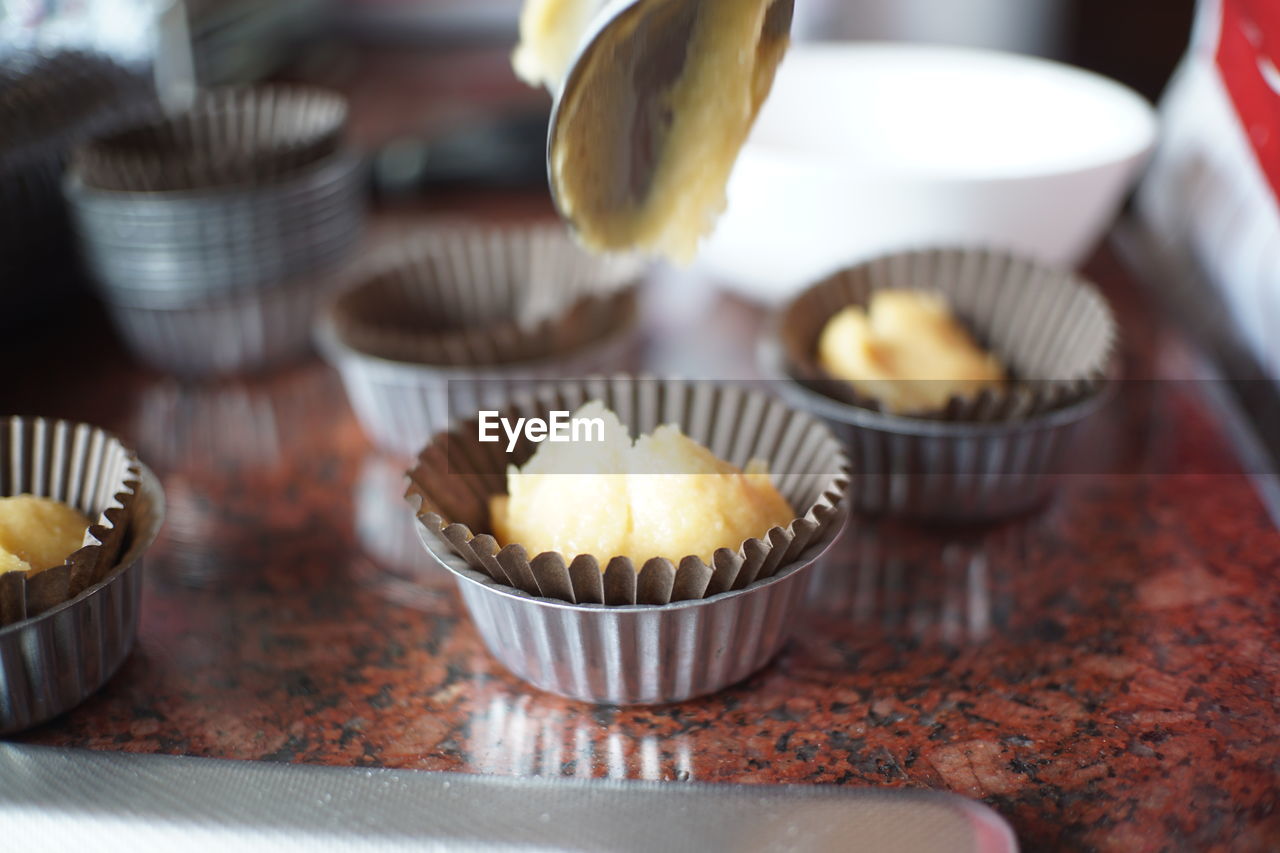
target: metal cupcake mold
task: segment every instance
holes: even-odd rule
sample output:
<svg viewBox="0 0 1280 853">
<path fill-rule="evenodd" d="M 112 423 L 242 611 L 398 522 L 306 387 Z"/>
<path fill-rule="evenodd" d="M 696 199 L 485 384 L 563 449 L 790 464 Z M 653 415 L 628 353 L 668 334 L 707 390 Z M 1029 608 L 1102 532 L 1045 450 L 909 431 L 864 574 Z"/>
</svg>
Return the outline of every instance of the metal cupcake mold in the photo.
<svg viewBox="0 0 1280 853">
<path fill-rule="evenodd" d="M 363 431 L 378 448 L 405 458 L 417 453 L 431 436 L 445 429 L 458 414 L 504 407 L 513 395 L 537 382 L 598 373 L 608 374 L 627 370 L 635 359 L 639 343 L 638 318 L 634 310 L 619 322 L 611 335 L 576 351 L 532 362 L 471 368 L 435 366 L 394 361 L 373 356 L 345 345 L 329 320 L 321 318 L 316 330 L 316 343 L 327 360 L 339 371 L 350 402 Z"/>
<path fill-rule="evenodd" d="M 631 292 L 645 270 L 642 260 L 634 256 L 595 256 L 587 254 L 559 227 L 537 224 L 498 228 L 470 225 L 444 225 L 422 229 L 391 244 L 355 285 L 336 300 L 330 312 L 336 330 L 347 344 L 366 353 L 395 361 L 467 368 L 532 361 L 581 346 L 613 326 L 621 295 Z"/>
<path fill-rule="evenodd" d="M 128 527 L 137 476 L 137 458 L 117 438 L 86 424 L 13 416 L 0 421 L 0 487 L 6 495 L 32 494 L 58 500 L 76 509 L 90 522 L 79 547 L 58 564 L 34 573 L 11 571 L 0 573 L 0 625 L 20 621 L 62 603 L 98 581 L 117 563 Z"/>
<path fill-rule="evenodd" d="M 42 723 L 74 707 L 100 688 L 115 672 L 131 650 L 136 633 L 142 577 L 142 555 L 157 536 L 164 514 L 164 497 L 159 482 L 146 467 L 134 461 L 137 478 L 122 535 L 121 550 L 103 578 L 66 601 L 25 619 L 0 628 L 0 734 L 8 734 Z M 36 467 L 40 475 L 16 488 L 53 496 L 66 495 L 71 481 L 88 482 L 93 475 L 91 470 L 65 470 L 66 464 L 91 465 L 95 455 L 86 451 L 93 445 L 73 445 L 74 455 L 46 452 L 39 441 L 13 445 L 15 468 Z M 13 484 L 5 482 L 3 487 L 8 494 Z M 101 432 L 87 427 L 94 436 Z"/>
<path fill-rule="evenodd" d="M 936 250 L 895 254 L 850 269 L 814 286 L 781 310 L 757 350 L 762 374 L 777 381 L 779 393 L 794 405 L 822 416 L 847 446 L 855 473 L 850 486 L 851 506 L 858 511 L 928 520 L 971 522 L 989 521 L 1029 511 L 1047 499 L 1064 468 L 1077 427 L 1107 400 L 1114 366 L 1115 326 L 1109 307 L 1091 286 L 1070 274 L 1050 269 L 1002 253 L 973 250 Z M 948 407 L 948 411 L 919 417 L 892 414 L 822 393 L 838 381 L 813 382 L 814 365 L 799 365 L 821 328 L 817 304 L 810 306 L 804 332 L 788 326 L 797 322 L 797 306 L 805 299 L 824 305 L 827 318 L 842 306 L 838 291 L 852 287 L 866 294 L 885 287 L 927 288 L 947 282 L 947 270 L 965 270 L 968 313 L 995 353 L 1014 369 L 1015 379 L 1031 380 L 1033 387 Z M 1058 359 L 1047 325 L 1064 329 L 1056 346 L 1069 354 Z M 1000 274 L 985 278 L 981 271 L 991 269 Z"/>
<path fill-rule="evenodd" d="M 14 733 L 51 719 L 78 705 L 104 685 L 118 669 L 133 647 L 139 615 L 143 553 L 155 538 L 163 519 L 163 499 L 158 480 L 144 467 L 139 494 L 152 498 L 151 509 L 141 512 L 135 522 L 132 544 L 119 566 L 108 577 L 69 602 L 27 620 L 0 628 L 0 735 Z"/>
<path fill-rule="evenodd" d="M 151 296 L 166 302 L 196 302 L 226 293 L 240 292 L 271 285 L 335 264 L 352 253 L 361 238 L 363 219 L 357 212 L 343 214 L 321 231 L 310 234 L 300 243 L 282 241 L 252 253 L 229 250 L 223 254 L 211 248 L 185 257 L 174 253 L 150 252 L 139 249 L 103 251 L 101 247 L 91 246 L 86 254 L 91 266 L 96 270 L 101 293 L 110 300 L 134 301 Z"/>
<path fill-rule="evenodd" d="M 92 275 L 117 327 L 138 357 L 161 370 L 188 375 L 216 374 L 263 367 L 293 358 L 308 349 L 313 311 L 360 240 L 364 222 L 362 163 L 341 145 L 347 114 L 346 100 L 334 94 L 301 88 L 270 86 L 203 92 L 189 111 L 93 140 L 76 150 L 72 170 L 63 185 Z"/>
<path fill-rule="evenodd" d="M 452 573 L 474 623 L 490 653 L 513 674 L 540 689 L 585 702 L 617 705 L 674 703 L 713 693 L 746 679 L 769 663 L 786 643 L 808 591 L 814 565 L 836 538 L 844 519 L 793 563 L 751 586 L 706 598 L 660 605 L 609 606 L 598 604 L 574 604 L 535 596 L 497 582 L 471 568 L 422 525 L 418 532 L 431 554 Z"/>
<path fill-rule="evenodd" d="M 327 308 L 315 331 L 318 347 L 341 374 L 349 399 L 366 434 L 381 449 L 407 457 L 415 453 L 456 414 L 503 406 L 514 392 L 536 381 L 624 371 L 631 368 L 640 344 L 637 283 L 643 267 L 637 259 L 587 256 L 559 227 L 538 225 L 495 228 L 457 224 L 424 229 L 393 245 Z"/>
<path fill-rule="evenodd" d="M 278 203 L 261 203 L 257 189 L 210 192 L 195 213 L 182 213 L 179 205 L 191 199 L 173 199 L 172 216 L 164 216 L 165 201 L 149 200 L 160 212 L 139 215 L 136 201 L 127 193 L 100 194 L 86 189 L 75 177 L 67 181 L 65 188 L 90 267 L 100 289 L 109 301 L 136 302 L 148 293 L 173 301 L 197 302 L 218 294 L 272 285 L 337 263 L 353 251 L 362 231 L 364 220 L 360 162 L 344 152 L 296 178 L 298 185 L 316 190 L 286 197 Z"/>
<path fill-rule="evenodd" d="M 855 472 L 850 485 L 851 505 L 861 512 L 937 521 L 978 522 L 998 520 L 1035 509 L 1050 496 L 1063 469 L 1079 425 L 1106 402 L 1106 388 L 1066 408 L 1010 423 L 972 423 L 930 422 L 926 428 L 903 424 L 901 419 L 839 403 L 792 381 L 778 383 L 782 397 L 823 417 L 846 446 Z"/>
<path fill-rule="evenodd" d="M 674 702 L 716 691 L 757 671 L 781 648 L 806 593 L 809 568 L 838 537 L 848 514 L 843 503 L 849 461 L 822 421 L 759 392 L 714 383 L 620 377 L 553 382 L 515 400 L 503 413 L 510 418 L 554 410 L 573 410 L 587 400 L 599 400 L 617 413 L 632 434 L 650 432 L 660 424 L 674 423 L 717 456 L 740 466 L 757 457 L 767 464 L 774 483 L 795 513 L 790 523 L 716 550 L 709 564 L 696 555 L 649 558 L 642 566 L 623 556 L 580 554 L 570 561 L 558 553 L 530 554 L 518 543 L 499 544 L 488 532 L 488 497 L 506 491 L 505 463 L 520 464 L 533 452 L 534 443 L 517 444 L 511 455 L 478 441 L 474 418 L 433 439 L 410 472 L 406 498 L 416 510 L 423 545 L 452 573 L 489 649 L 514 673 L 543 689 L 586 701 L 621 704 Z"/>
<path fill-rule="evenodd" d="M 837 272 L 807 288 L 779 310 L 774 326 L 790 376 L 826 395 L 866 409 L 881 411 L 880 402 L 829 374 L 817 360 L 817 341 L 830 318 L 850 305 L 867 305 L 878 290 L 914 290 L 942 294 L 952 311 L 1012 373 L 1004 388 L 965 397 L 954 396 L 938 411 L 898 413 L 908 417 L 961 422 L 1006 420 L 1059 408 L 1092 393 L 1107 375 L 1114 360 L 1118 332 L 1114 315 L 1096 287 L 1071 271 L 1048 266 L 1003 251 L 943 248 L 899 252 L 875 258 Z"/>
<path fill-rule="evenodd" d="M 64 192 L 74 204 L 78 228 L 86 237 L 107 246 L 122 247 L 138 246 L 188 249 L 223 244 L 238 245 L 247 238 L 263 239 L 298 234 L 351 206 L 351 198 L 362 195 L 360 158 L 344 153 L 296 179 L 305 191 L 275 199 L 254 189 L 206 193 L 199 206 L 183 204 L 174 199 L 162 204 L 145 204 L 126 194 L 114 193 L 104 201 L 73 177 L 65 181 Z"/>
<path fill-rule="evenodd" d="M 406 495 L 420 522 L 439 535 L 474 569 L 535 595 L 548 595 L 572 602 L 599 602 L 611 605 L 652 604 L 707 597 L 731 589 L 740 589 L 796 560 L 801 552 L 826 533 L 841 504 L 848 480 L 848 458 L 822 421 L 757 391 L 717 383 L 620 375 L 546 383 L 517 396 L 496 414 L 505 419 L 542 418 L 552 411 L 572 412 L 592 400 L 615 412 L 629 435 L 649 434 L 662 425 L 673 424 L 716 456 L 743 469 L 754 459 L 766 464 L 771 480 L 794 513 L 792 520 L 739 542 L 727 543 L 708 557 L 693 555 L 658 556 L 637 565 L 629 556 L 549 553 L 531 556 L 519 542 L 498 543 L 487 531 L 490 527 L 488 497 L 506 492 L 509 466 L 524 464 L 539 445 L 525 436 L 508 449 L 480 438 L 478 416 L 458 417 L 451 431 L 434 436 L 410 471 Z"/>
</svg>

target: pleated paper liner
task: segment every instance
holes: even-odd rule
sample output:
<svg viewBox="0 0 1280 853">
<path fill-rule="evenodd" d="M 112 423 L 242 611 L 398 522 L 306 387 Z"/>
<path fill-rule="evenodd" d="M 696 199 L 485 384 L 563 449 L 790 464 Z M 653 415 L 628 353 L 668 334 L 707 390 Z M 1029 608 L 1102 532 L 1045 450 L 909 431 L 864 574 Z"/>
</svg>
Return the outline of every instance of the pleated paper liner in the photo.
<svg viewBox="0 0 1280 853">
<path fill-rule="evenodd" d="M 0 574 L 0 625 L 10 624 L 41 613 L 75 597 L 104 578 L 119 562 L 134 512 L 134 498 L 140 474 L 137 458 L 117 438 L 95 427 L 58 420 L 14 416 L 0 422 L 0 493 L 9 496 L 27 493 L 62 501 L 91 519 L 82 547 L 70 555 L 63 564 L 35 573 L 11 572 Z"/>
<path fill-rule="evenodd" d="M 1096 392 L 1113 368 L 1118 335 L 1116 321 L 1107 303 L 1094 286 L 1073 272 L 1047 267 L 1008 253 L 988 250 L 936 249 L 894 253 L 841 271 L 806 289 L 783 309 L 776 323 L 788 374 L 809 388 L 849 405 L 879 411 L 881 404 L 828 373 L 818 362 L 817 342 L 828 320 L 850 305 L 867 306 L 875 292 L 894 288 L 940 293 L 960 322 L 1005 366 L 1010 376 L 1003 390 L 988 389 L 969 397 L 953 396 L 941 411 L 889 413 L 896 416 L 958 422 L 1013 421 L 1068 406 Z"/>
<path fill-rule="evenodd" d="M 346 100 L 336 93 L 296 86 L 265 85 L 256 87 L 211 89 L 200 93 L 191 107 L 182 113 L 91 141 L 76 150 L 73 163 L 77 176 L 88 188 L 132 192 L 169 192 L 267 184 L 335 153 L 341 146 L 348 113 Z"/>
<path fill-rule="evenodd" d="M 407 233 L 358 283 L 336 300 L 329 313 L 333 329 L 344 345 L 365 355 L 399 362 L 447 367 L 479 367 L 541 360 L 574 351 L 593 341 L 617 333 L 634 319 L 636 308 L 635 286 L 644 267 L 636 258 L 591 256 L 579 249 L 558 225 L 499 228 L 456 225 Z"/>
<path fill-rule="evenodd" d="M 581 554 L 568 563 L 559 553 L 528 554 L 517 542 L 501 548 L 489 532 L 488 498 L 506 492 L 505 466 L 525 462 L 537 447 L 525 438 L 508 456 L 498 444 L 478 442 L 477 419 L 461 422 L 451 432 L 438 434 L 419 456 L 406 495 L 420 522 L 472 567 L 495 581 L 537 596 L 575 603 L 601 603 L 607 605 L 658 604 L 706 598 L 769 578 L 834 529 L 849 476 L 846 453 L 823 423 L 760 392 L 704 382 L 621 377 L 556 382 L 515 398 L 503 417 L 545 417 L 550 410 L 575 410 L 586 401 L 601 400 L 635 436 L 672 422 L 719 457 L 742 468 L 753 457 L 766 460 L 774 484 L 797 514 L 793 522 L 716 551 L 710 566 L 692 554 L 677 563 L 658 557 L 636 567 L 629 558 Z"/>
</svg>

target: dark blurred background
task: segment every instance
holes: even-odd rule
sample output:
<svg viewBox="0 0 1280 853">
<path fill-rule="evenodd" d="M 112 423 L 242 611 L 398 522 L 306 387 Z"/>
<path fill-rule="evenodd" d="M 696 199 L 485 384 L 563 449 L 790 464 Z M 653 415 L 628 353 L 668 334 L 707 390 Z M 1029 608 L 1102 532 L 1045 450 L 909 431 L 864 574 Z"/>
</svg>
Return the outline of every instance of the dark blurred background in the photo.
<svg viewBox="0 0 1280 853">
<path fill-rule="evenodd" d="M 37 47 L 98 49 L 134 64 L 145 63 L 159 50 L 158 78 L 171 84 L 188 71 L 180 54 L 184 34 L 189 36 L 194 77 L 201 86 L 279 78 L 323 83 L 349 93 L 354 99 L 356 143 L 375 147 L 402 136 L 428 134 L 506 112 L 547 107 L 547 95 L 524 88 L 511 74 L 506 59 L 516 38 L 520 0 L 189 0 L 185 4 L 151 0 L 6 0 L 0 7 L 0 50 Z M 1090 68 L 1127 83 L 1154 101 L 1188 43 L 1194 0 L 798 0 L 794 29 L 797 39 L 830 38 L 915 40 L 975 45 L 1044 55 Z"/>
<path fill-rule="evenodd" d="M 505 60 L 516 38 L 520 0 L 274 0 L 208 0 L 191 4 L 191 30 L 196 48 L 196 68 L 202 84 L 235 82 L 269 76 L 320 82 L 350 93 L 356 105 L 358 142 L 377 146 L 404 133 L 428 132 L 489 113 L 548 104 L 546 95 L 525 89 L 510 72 Z M 798 0 L 795 23 L 795 38 L 896 39 L 964 44 L 1038 54 L 1086 67 L 1123 81 L 1155 101 L 1188 43 L 1195 2 L 1191 0 Z"/>
<path fill-rule="evenodd" d="M 148 108 L 141 93 L 155 84 L 161 97 L 178 101 L 196 87 L 270 80 L 308 82 L 336 89 L 351 100 L 350 143 L 370 158 L 375 204 L 428 209 L 472 203 L 485 187 L 516 188 L 521 207 L 550 214 L 543 157 L 549 95 L 516 80 L 508 60 L 518 35 L 519 0 L 0 0 L 0 194 L 17 217 L 0 243 L 0 275 L 13 283 L 0 328 L 16 329 L 42 304 L 48 309 L 78 286 L 79 273 L 63 239 L 62 212 L 55 206 L 36 227 L 31 199 L 56 203 L 61 170 L 71 146 Z M 1038 54 L 1090 68 L 1120 80 L 1156 101 L 1189 41 L 1194 0 L 796 0 L 795 39 L 890 39 L 952 43 Z M 132 77 L 104 73 L 95 63 L 110 60 Z M 39 288 L 18 288 L 18 280 L 40 280 Z"/>
</svg>

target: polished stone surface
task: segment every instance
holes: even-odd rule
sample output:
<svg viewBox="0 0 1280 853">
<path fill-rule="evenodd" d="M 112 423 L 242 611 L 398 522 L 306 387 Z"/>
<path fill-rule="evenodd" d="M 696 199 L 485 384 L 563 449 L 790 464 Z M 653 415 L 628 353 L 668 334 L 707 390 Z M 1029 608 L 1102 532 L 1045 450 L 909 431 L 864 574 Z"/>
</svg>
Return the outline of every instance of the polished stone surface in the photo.
<svg viewBox="0 0 1280 853">
<path fill-rule="evenodd" d="M 1113 850 L 1264 849 L 1280 847 L 1280 586 L 1280 536 L 1237 462 L 1203 385 L 1169 382 L 1128 386 L 1096 419 L 1081 445 L 1082 473 L 1068 477 L 1054 503 L 1032 516 L 984 529 L 928 529 L 862 519 L 825 563 L 800 634 L 773 665 L 746 682 L 707 699 L 669 707 L 626 709 L 585 706 L 528 689 L 494 663 L 469 625 L 449 578 L 425 561 L 400 498 L 402 462 L 373 454 L 352 418 L 335 375 L 315 361 L 249 380 L 190 386 L 134 369 L 116 345 L 90 333 L 99 321 L 90 314 L 51 367 L 4 390 L 5 409 L 90 420 L 120 432 L 162 476 L 169 502 L 169 522 L 150 554 L 139 645 L 120 673 L 86 705 L 20 738 L 31 743 L 261 760 L 522 775 L 905 786 L 951 790 L 983 800 L 1009 819 L 1028 851 L 1056 847 Z M 1124 329 L 1128 377 L 1195 377 L 1198 358 L 1106 252 L 1089 269 L 1117 304 Z M 759 317 L 731 299 L 709 302 L 696 317 L 670 317 L 658 301 L 654 362 L 668 365 L 681 350 L 707 375 L 745 361 Z"/>
</svg>

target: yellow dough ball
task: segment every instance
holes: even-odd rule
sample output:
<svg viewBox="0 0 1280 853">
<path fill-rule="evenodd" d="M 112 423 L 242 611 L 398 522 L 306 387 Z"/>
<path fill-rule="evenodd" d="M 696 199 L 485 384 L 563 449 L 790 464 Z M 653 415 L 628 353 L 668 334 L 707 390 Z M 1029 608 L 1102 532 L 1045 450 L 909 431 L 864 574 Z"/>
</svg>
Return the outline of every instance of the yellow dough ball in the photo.
<svg viewBox="0 0 1280 853">
<path fill-rule="evenodd" d="M 874 293 L 867 310 L 855 305 L 844 309 L 829 320 L 818 339 L 819 362 L 832 376 L 849 382 L 858 392 L 878 400 L 886 411 L 899 413 L 922 412 L 943 409 L 952 396 L 971 397 L 988 388 L 997 389 L 1004 385 L 1006 371 L 995 357 L 982 349 L 952 314 L 944 300 L 936 294 L 909 290 L 885 290 Z"/>
<path fill-rule="evenodd" d="M 80 512 L 56 500 L 28 495 L 0 498 L 0 573 L 10 571 L 39 572 L 63 563 L 69 555 L 81 547 L 90 522 Z"/>
<path fill-rule="evenodd" d="M 789 525 L 795 513 L 774 486 L 763 463 L 752 461 L 745 472 L 722 460 L 669 424 L 633 442 L 615 414 L 596 401 L 575 411 L 574 418 L 601 418 L 605 421 L 604 442 L 543 444 L 522 470 L 513 466 L 507 471 L 508 494 L 491 497 L 490 514 L 494 535 L 503 544 L 520 543 L 532 556 L 545 551 L 558 551 L 568 560 L 579 554 L 593 554 L 604 564 L 614 556 L 628 556 L 638 568 L 649 559 L 662 556 L 676 563 L 685 556 L 696 555 L 709 563 L 716 548 L 738 549 L 745 539 L 762 537 L 773 527 Z"/>
</svg>

